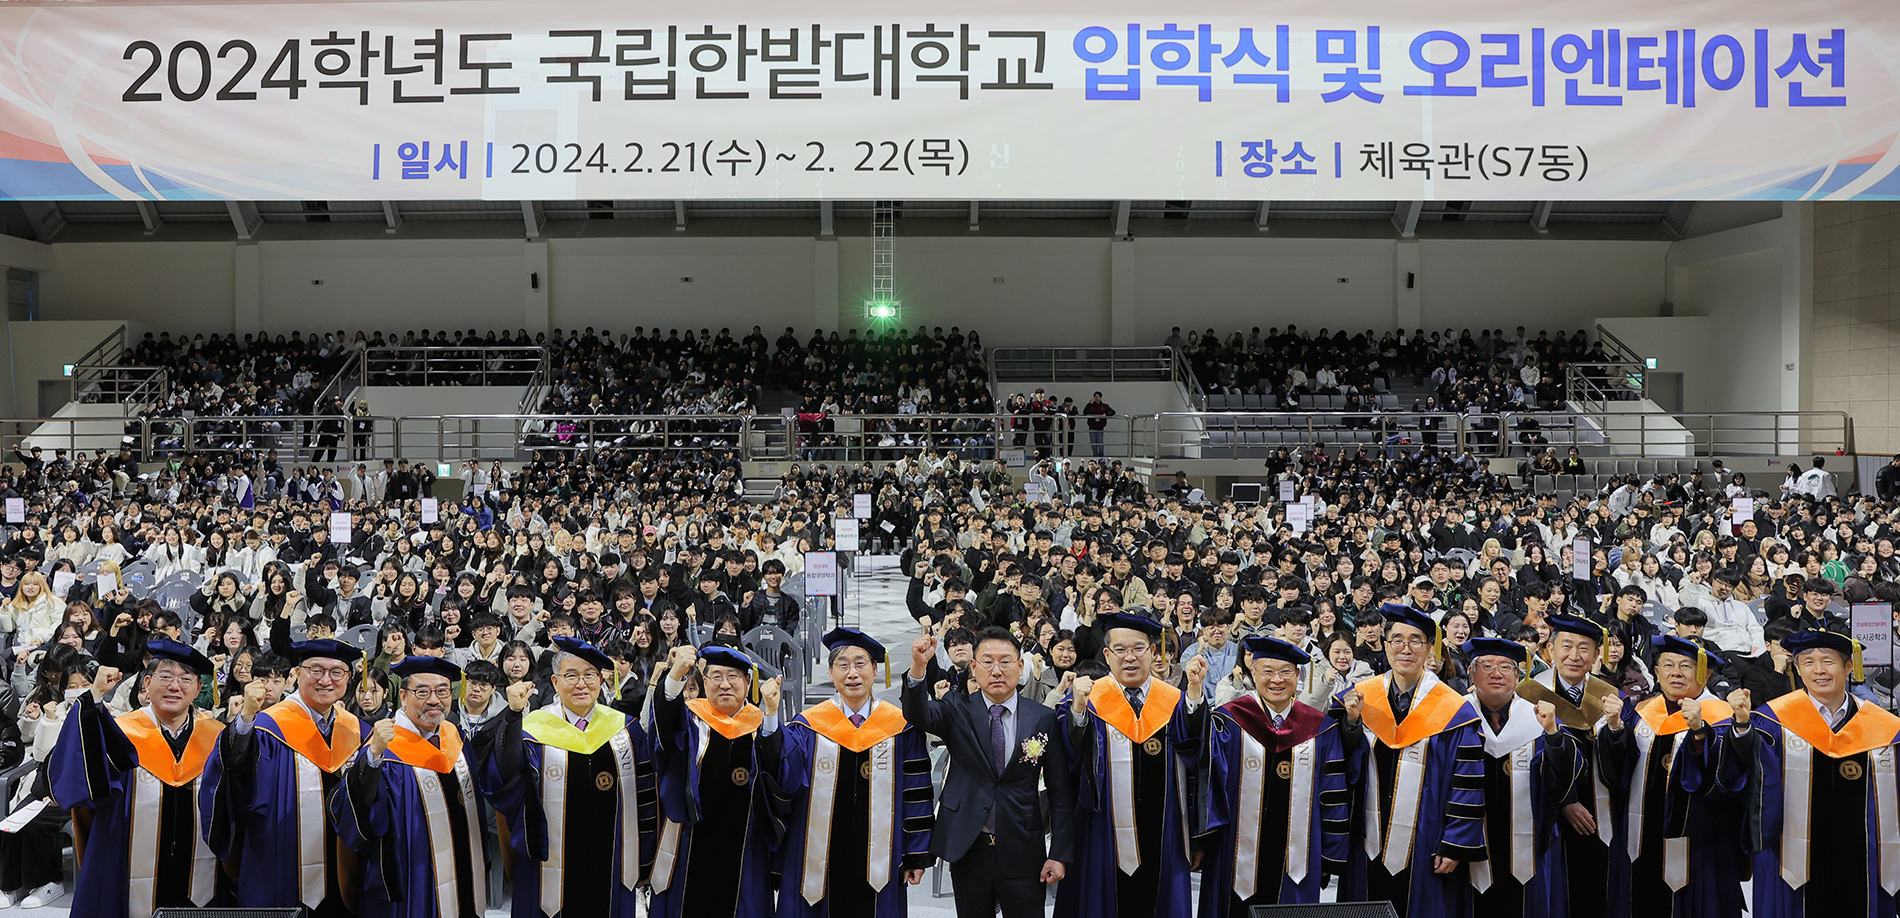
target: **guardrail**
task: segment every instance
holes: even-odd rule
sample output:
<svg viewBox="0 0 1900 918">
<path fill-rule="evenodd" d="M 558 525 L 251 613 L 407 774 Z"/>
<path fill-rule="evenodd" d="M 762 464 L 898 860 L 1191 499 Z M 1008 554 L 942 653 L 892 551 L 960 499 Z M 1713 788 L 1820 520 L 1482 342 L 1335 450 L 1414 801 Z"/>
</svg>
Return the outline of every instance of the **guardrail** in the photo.
<svg viewBox="0 0 1900 918">
<path fill-rule="evenodd" d="M 464 385 L 482 386 L 529 385 L 546 359 L 546 348 L 532 346 L 470 346 L 443 346 L 373 347 L 364 352 L 363 382 L 373 386 L 431 386 Z"/>
<path fill-rule="evenodd" d="M 1383 449 L 1389 452 L 1424 445 L 1434 445 L 1455 454 L 1466 451 L 1483 458 L 1505 455 L 1508 437 L 1499 437 L 1505 419 L 1497 414 L 1468 415 L 1445 412 L 1306 412 L 1166 412 L 1138 417 L 1134 430 L 1134 455 L 1155 458 L 1246 459 L 1265 458 L 1280 449 L 1292 451 L 1310 447 Z"/>
<path fill-rule="evenodd" d="M 1180 381 L 1190 377 L 1174 349 L 1166 346 L 1140 346 L 1136 347 L 1026 347 L 994 348 L 990 349 L 990 374 L 993 386 L 1013 382 L 1056 381 L 1162 381 Z"/>
<path fill-rule="evenodd" d="M 1606 433 L 1611 446 L 1627 446 L 1636 450 L 1629 455 L 1684 456 L 1703 458 L 1751 456 L 1788 456 L 1855 452 L 1852 418 L 1845 412 L 1701 412 L 1697 413 L 1618 413 L 1608 416 L 1612 427 Z M 1684 430 L 1692 439 L 1685 443 Z"/>
</svg>

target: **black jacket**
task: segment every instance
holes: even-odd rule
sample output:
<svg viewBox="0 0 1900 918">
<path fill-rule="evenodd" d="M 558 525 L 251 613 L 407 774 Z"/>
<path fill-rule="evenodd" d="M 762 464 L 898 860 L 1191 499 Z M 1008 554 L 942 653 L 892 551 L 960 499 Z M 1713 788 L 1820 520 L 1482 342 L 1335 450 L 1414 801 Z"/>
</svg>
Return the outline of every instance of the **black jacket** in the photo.
<svg viewBox="0 0 1900 918">
<path fill-rule="evenodd" d="M 1018 695 L 1010 764 L 997 775 L 989 741 L 989 715 L 983 695 L 948 694 L 942 701 L 932 699 L 928 682 L 912 683 L 906 675 L 903 696 L 905 719 L 943 740 L 952 761 L 943 783 L 930 852 L 952 863 L 963 858 L 997 807 L 995 839 L 997 867 L 1005 877 L 1036 877 L 1046 860 L 1058 860 L 1073 869 L 1078 861 L 1073 834 L 1074 793 L 1053 710 Z M 1023 741 L 1040 735 L 1043 748 L 1038 762 L 1026 760 Z M 1046 828 L 1038 787 L 1039 778 L 1049 788 L 1050 816 Z M 1045 832 L 1051 837 L 1045 850 Z"/>
</svg>

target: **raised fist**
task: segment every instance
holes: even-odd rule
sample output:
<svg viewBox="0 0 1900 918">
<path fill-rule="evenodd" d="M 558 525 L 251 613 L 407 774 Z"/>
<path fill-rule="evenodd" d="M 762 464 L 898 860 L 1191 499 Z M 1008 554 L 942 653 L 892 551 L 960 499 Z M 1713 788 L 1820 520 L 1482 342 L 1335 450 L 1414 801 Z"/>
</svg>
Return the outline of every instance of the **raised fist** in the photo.
<svg viewBox="0 0 1900 918">
<path fill-rule="evenodd" d="M 1746 725 L 1749 721 L 1751 713 L 1752 692 L 1747 689 L 1737 689 L 1729 694 L 1727 700 L 1733 710 L 1732 720 L 1738 726 Z"/>
<path fill-rule="evenodd" d="M 669 674 L 671 678 L 684 681 L 690 673 L 697 658 L 696 649 L 689 645 L 682 644 L 671 649 L 669 653 Z"/>
<path fill-rule="evenodd" d="M 1364 705 L 1364 695 L 1355 687 L 1348 691 L 1342 699 L 1342 704 L 1348 723 L 1357 724 L 1360 720 Z"/>
<path fill-rule="evenodd" d="M 245 685 L 243 713 L 244 717 L 255 717 L 262 709 L 268 691 L 267 687 L 261 679 L 256 679 Z"/>
<path fill-rule="evenodd" d="M 1616 731 L 1623 729 L 1622 708 L 1621 704 L 1611 705 L 1605 705 L 1605 727 L 1610 730 Z"/>
<path fill-rule="evenodd" d="M 507 689 L 507 697 L 510 708 L 517 712 L 522 712 L 527 708 L 534 688 L 533 682 L 521 681 L 509 685 Z"/>
<path fill-rule="evenodd" d="M 1535 706 L 1536 716 L 1546 735 L 1556 735 L 1560 729 L 1556 715 L 1556 710 L 1553 703 L 1546 701 L 1540 701 Z"/>
<path fill-rule="evenodd" d="M 379 756 L 383 754 L 395 736 L 396 725 L 393 719 L 385 718 L 375 722 L 370 739 L 370 748 L 373 753 Z"/>
<path fill-rule="evenodd" d="M 103 701 L 123 678 L 120 669 L 108 666 L 101 666 L 96 670 L 93 680 L 92 690 L 96 698 Z"/>
<path fill-rule="evenodd" d="M 1692 731 L 1700 729 L 1703 725 L 1700 700 L 1695 698 L 1688 698 L 1681 701 L 1680 710 L 1688 729 Z"/>
<path fill-rule="evenodd" d="M 1185 667 L 1185 672 L 1189 685 L 1198 690 L 1203 686 L 1207 673 L 1207 663 L 1205 657 L 1197 656 L 1188 661 Z"/>
<path fill-rule="evenodd" d="M 1089 677 L 1077 677 L 1074 681 L 1073 686 L 1072 711 L 1079 716 L 1086 711 L 1094 680 Z"/>
<path fill-rule="evenodd" d="M 760 688 L 760 710 L 768 716 L 775 716 L 778 712 L 781 700 L 783 676 L 762 681 Z"/>
<path fill-rule="evenodd" d="M 911 646 L 913 675 L 920 675 L 922 671 L 926 671 L 930 662 L 934 659 L 938 640 L 933 636 L 927 633 L 913 641 Z"/>
</svg>

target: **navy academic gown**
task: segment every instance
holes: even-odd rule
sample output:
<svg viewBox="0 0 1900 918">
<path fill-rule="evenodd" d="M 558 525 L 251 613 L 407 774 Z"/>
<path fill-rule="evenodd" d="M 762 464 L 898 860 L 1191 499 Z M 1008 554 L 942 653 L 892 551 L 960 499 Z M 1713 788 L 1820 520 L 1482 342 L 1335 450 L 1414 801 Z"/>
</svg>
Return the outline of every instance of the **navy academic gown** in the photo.
<svg viewBox="0 0 1900 918">
<path fill-rule="evenodd" d="M 1521 698 L 1513 698 L 1502 732 L 1494 732 L 1475 694 L 1467 697 L 1481 713 L 1480 727 L 1485 746 L 1487 860 L 1468 869 L 1475 893 L 1474 918 L 1567 918 L 1568 908 L 1562 859 L 1545 857 L 1557 841 L 1556 814 L 1582 773 L 1574 742 L 1565 730 L 1547 736 L 1536 718 L 1535 705 Z M 1520 874 L 1529 873 L 1528 883 Z"/>
<path fill-rule="evenodd" d="M 1205 918 L 1245 918 L 1250 906 L 1319 902 L 1322 875 L 1342 873 L 1350 844 L 1351 788 L 1359 779 L 1349 767 L 1341 725 L 1322 711 L 1294 700 L 1279 729 L 1255 693 L 1250 692 L 1211 712 L 1207 727 L 1202 822 L 1196 838 L 1203 857 L 1199 915 Z M 1288 843 L 1304 843 L 1295 879 L 1294 850 Z M 1251 875 L 1235 883 L 1238 870 L 1250 866 Z M 1294 819 L 1294 808 L 1304 812 L 1304 818 Z"/>
<path fill-rule="evenodd" d="M 327 743 L 305 708 L 292 697 L 258 714 L 248 734 L 233 728 L 222 732 L 201 780 L 200 807 L 204 836 L 237 880 L 237 905 L 248 908 L 308 906 L 317 918 L 355 913 L 359 861 L 337 838 L 324 803 L 340 784 L 342 774 L 371 728 L 337 705 Z M 310 825 L 319 833 L 320 843 L 310 851 L 300 850 L 300 826 Z"/>
<path fill-rule="evenodd" d="M 929 849 L 934 820 L 930 761 L 924 732 L 904 721 L 901 708 L 888 702 L 874 702 L 873 711 L 862 727 L 854 728 L 835 697 L 797 715 L 783 730 L 778 793 L 792 813 L 780 846 L 778 916 L 784 918 L 900 918 L 906 914 L 907 892 L 903 871 L 928 867 L 936 862 Z M 885 852 L 883 881 L 876 889 L 870 881 L 868 847 L 875 831 Z"/>
<path fill-rule="evenodd" d="M 1721 784 L 1744 783 L 1749 810 L 1747 846 L 1753 851 L 1754 918 L 1889 918 L 1895 914 L 1895 896 L 1888 886 L 1900 887 L 1900 871 L 1891 871 L 1884 885 L 1880 871 L 1881 850 L 1900 847 L 1900 820 L 1880 813 L 1879 798 L 1900 800 L 1900 781 L 1896 781 L 1896 743 L 1900 743 L 1900 717 L 1850 697 L 1854 710 L 1838 730 L 1831 729 L 1804 691 L 1795 691 L 1754 711 L 1747 730 L 1735 730 L 1719 737 Z"/>
<path fill-rule="evenodd" d="M 451 723 L 441 725 L 440 749 L 424 740 L 406 717 L 400 717 L 397 734 L 377 765 L 371 763 L 369 749 L 362 750 L 347 770 L 341 788 L 330 798 L 330 809 L 340 839 L 360 856 L 364 868 L 359 913 L 366 918 L 439 918 L 441 898 L 454 896 L 453 914 L 466 918 L 482 918 L 486 908 L 487 881 L 474 778 L 459 731 Z"/>
<path fill-rule="evenodd" d="M 1730 729 L 1730 707 L 1704 690 L 1701 697 L 1704 729 L 1690 734 L 1682 717 L 1657 694 L 1635 706 L 1636 719 L 1625 721 L 1623 730 L 1603 730 L 1598 741 L 1599 769 L 1611 791 L 1616 832 L 1610 859 L 1611 888 L 1625 891 L 1608 902 L 1608 918 L 1739 918 L 1745 906 L 1740 884 L 1748 878 L 1749 860 L 1744 850 L 1745 814 L 1738 787 L 1721 787 L 1713 758 Z M 1700 767 L 1684 768 L 1693 759 Z"/>
<path fill-rule="evenodd" d="M 1519 683 L 1518 694 L 1530 702 L 1551 701 L 1564 730 L 1574 744 L 1580 773 L 1566 798 L 1559 802 L 1554 820 L 1558 839 L 1544 853 L 1538 872 L 1554 877 L 1563 877 L 1567 912 L 1578 917 L 1603 915 L 1611 897 L 1610 852 L 1615 836 L 1610 792 L 1597 773 L 1597 735 L 1607 705 L 1622 706 L 1624 702 L 1615 686 L 1595 676 L 1586 676 L 1580 703 L 1573 703 L 1558 686 L 1555 670 L 1547 670 Z M 1597 819 L 1598 831 L 1593 835 L 1583 835 L 1572 828 L 1561 812 L 1572 803 L 1580 805 Z M 1626 896 L 1628 890 L 1620 888 L 1615 898 Z"/>
<path fill-rule="evenodd" d="M 656 769 L 659 776 L 662 821 L 654 866 L 652 918 L 763 918 L 774 913 L 772 847 L 781 827 L 771 809 L 781 754 L 782 729 L 762 736 L 763 713 L 749 704 L 731 719 L 721 718 L 706 699 L 666 698 L 664 685 L 654 703 Z"/>
<path fill-rule="evenodd" d="M 1414 690 L 1412 705 L 1403 721 L 1396 719 L 1388 696 L 1389 673 L 1355 685 L 1364 697 L 1360 738 L 1349 738 L 1349 755 L 1362 743 L 1366 781 L 1357 786 L 1355 836 L 1339 897 L 1340 901 L 1391 901 L 1401 918 L 1466 918 L 1474 898 L 1465 867 L 1486 857 L 1483 740 L 1475 707 L 1427 671 Z M 1407 764 L 1418 770 L 1416 799 L 1400 800 Z M 1447 875 L 1433 872 L 1433 857 L 1447 857 L 1462 865 Z M 1410 815 L 1410 845 L 1402 844 L 1406 825 L 1400 815 Z M 1335 695 L 1335 708 L 1341 708 L 1348 688 Z"/>
<path fill-rule="evenodd" d="M 633 918 L 638 904 L 637 887 L 647 879 L 653 857 L 654 793 L 648 736 L 636 721 L 599 702 L 590 712 L 587 732 L 569 725 L 557 703 L 524 715 L 511 709 L 502 713 L 491 745 L 480 742 L 478 788 L 494 810 L 506 818 L 513 855 L 513 918 Z"/>
<path fill-rule="evenodd" d="M 145 918 L 158 908 L 189 908 L 226 904 L 230 888 L 199 830 L 199 781 L 223 725 L 210 715 L 197 711 L 177 748 L 168 741 L 148 707 L 116 719 L 87 692 L 68 715 L 48 765 L 51 791 L 59 806 L 68 809 L 90 808 L 95 814 L 73 894 L 72 912 L 76 915 Z"/>
<path fill-rule="evenodd" d="M 1080 860 L 1066 871 L 1057 891 L 1055 918 L 1172 918 L 1192 913 L 1188 837 L 1193 823 L 1189 782 L 1197 764 L 1206 713 L 1203 705 L 1190 714 L 1184 692 L 1151 677 L 1139 717 L 1131 711 L 1122 686 L 1112 679 L 1096 680 L 1085 714 L 1077 719 L 1068 698 L 1058 707 L 1056 742 L 1064 742 L 1077 790 L 1076 820 Z"/>
</svg>

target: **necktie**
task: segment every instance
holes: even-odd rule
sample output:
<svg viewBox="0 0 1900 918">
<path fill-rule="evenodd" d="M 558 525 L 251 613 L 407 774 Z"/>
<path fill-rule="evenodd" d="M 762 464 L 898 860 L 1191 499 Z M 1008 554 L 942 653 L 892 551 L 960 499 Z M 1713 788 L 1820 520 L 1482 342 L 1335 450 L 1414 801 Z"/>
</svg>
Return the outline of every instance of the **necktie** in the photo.
<svg viewBox="0 0 1900 918">
<path fill-rule="evenodd" d="M 1565 686 L 1565 695 L 1572 705 L 1580 706 L 1582 700 L 1583 692 L 1582 687 L 1573 687 Z"/>
<path fill-rule="evenodd" d="M 327 744 L 330 741 L 333 719 L 332 717 L 322 717 L 315 720 L 317 728 Z"/>
<path fill-rule="evenodd" d="M 1000 704 L 993 704 L 990 709 L 990 737 L 994 766 L 999 777 L 1006 768 L 1009 749 L 1009 740 L 1004 721 L 1008 709 Z M 985 822 L 984 832 L 994 836 L 996 828 L 996 809 L 993 801 L 991 811 Z"/>
<path fill-rule="evenodd" d="M 1404 691 L 1391 700 L 1395 723 L 1401 723 L 1409 714 L 1412 701 L 1412 694 Z"/>
<path fill-rule="evenodd" d="M 428 739 L 431 745 L 439 749 L 441 747 L 440 734 L 430 735 Z"/>
<path fill-rule="evenodd" d="M 588 728 L 588 719 L 583 717 L 578 720 L 575 725 L 579 730 L 584 731 Z"/>
<path fill-rule="evenodd" d="M 864 715 L 856 713 L 849 715 L 849 719 L 852 723 L 854 728 L 861 727 L 865 719 Z"/>
<path fill-rule="evenodd" d="M 1505 710 L 1486 711 L 1494 734 L 1501 733 L 1504 727 L 1506 720 L 1506 714 Z"/>
<path fill-rule="evenodd" d="M 1125 693 L 1131 708 L 1137 718 L 1139 717 L 1142 709 L 1142 694 L 1139 687 L 1125 687 Z"/>
</svg>

